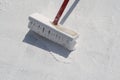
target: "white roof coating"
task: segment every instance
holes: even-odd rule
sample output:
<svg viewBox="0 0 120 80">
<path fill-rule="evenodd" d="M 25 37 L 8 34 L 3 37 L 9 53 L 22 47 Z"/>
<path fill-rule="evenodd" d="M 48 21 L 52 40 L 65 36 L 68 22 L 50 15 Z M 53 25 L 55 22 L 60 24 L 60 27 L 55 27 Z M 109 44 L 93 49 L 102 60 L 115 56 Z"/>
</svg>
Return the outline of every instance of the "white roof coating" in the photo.
<svg viewBox="0 0 120 80">
<path fill-rule="evenodd" d="M 77 31 L 80 35 L 77 41 L 76 50 L 70 52 L 66 50 L 62 47 L 50 41 L 45 39 L 30 31 L 29 32 L 28 25 L 28 16 L 36 12 L 41 14 L 52 20 L 53 20 L 63 0 L 0 0 L 0 80 L 120 80 L 120 61 L 119 63 L 120 57 L 120 26 L 119 28 L 120 22 L 120 0 L 80 0 L 79 2 L 73 11 L 63 25 L 69 28 L 69 27 Z M 64 14 L 65 14 L 74 2 L 74 0 L 70 0 L 69 4 Z"/>
</svg>

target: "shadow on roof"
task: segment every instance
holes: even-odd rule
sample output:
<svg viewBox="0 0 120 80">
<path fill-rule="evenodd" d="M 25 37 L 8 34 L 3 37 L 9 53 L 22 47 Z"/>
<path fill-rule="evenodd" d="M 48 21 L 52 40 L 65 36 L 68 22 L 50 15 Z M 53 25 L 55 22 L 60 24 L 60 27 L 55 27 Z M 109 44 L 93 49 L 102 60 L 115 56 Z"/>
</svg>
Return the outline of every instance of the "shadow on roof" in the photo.
<svg viewBox="0 0 120 80">
<path fill-rule="evenodd" d="M 37 47 L 45 50 L 49 52 L 52 52 L 59 55 L 65 57 L 63 58 L 67 58 L 71 52 L 71 51 L 68 50 L 58 44 L 55 43 L 45 38 L 30 30 L 26 35 L 24 39 L 23 38 L 23 42 L 24 42 Z"/>
</svg>

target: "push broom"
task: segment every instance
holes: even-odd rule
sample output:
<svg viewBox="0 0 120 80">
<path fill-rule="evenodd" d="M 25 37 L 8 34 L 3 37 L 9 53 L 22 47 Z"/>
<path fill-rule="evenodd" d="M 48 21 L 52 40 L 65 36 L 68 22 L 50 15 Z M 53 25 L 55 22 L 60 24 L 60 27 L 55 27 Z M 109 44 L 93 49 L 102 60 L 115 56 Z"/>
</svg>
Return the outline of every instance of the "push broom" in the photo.
<svg viewBox="0 0 120 80">
<path fill-rule="evenodd" d="M 41 36 L 45 37 L 45 38 L 50 40 L 58 44 L 59 44 L 64 47 L 68 49 L 69 50 L 74 50 L 74 47 L 76 43 L 76 39 L 78 38 L 78 33 L 77 33 L 74 31 L 66 28 L 59 24 L 58 25 L 59 20 L 67 5 L 69 1 L 70 0 L 64 0 L 64 1 L 57 14 L 53 22 L 52 22 L 47 18 L 43 16 L 38 13 L 35 13 L 29 16 L 29 22 L 28 26 L 30 29 L 31 30 L 35 32 Z"/>
</svg>

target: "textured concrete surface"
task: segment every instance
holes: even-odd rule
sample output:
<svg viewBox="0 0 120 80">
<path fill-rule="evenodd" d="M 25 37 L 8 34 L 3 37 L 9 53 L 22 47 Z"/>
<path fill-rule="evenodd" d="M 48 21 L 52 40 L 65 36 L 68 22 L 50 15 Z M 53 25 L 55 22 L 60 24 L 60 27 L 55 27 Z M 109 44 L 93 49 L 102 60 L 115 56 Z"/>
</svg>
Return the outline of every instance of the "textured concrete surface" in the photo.
<svg viewBox="0 0 120 80">
<path fill-rule="evenodd" d="M 74 10 L 64 24 L 64 26 L 66 26 L 74 29 L 78 32 L 80 33 L 80 38 L 79 36 L 77 47 L 75 51 L 71 52 L 65 50 L 61 47 L 52 42 L 45 39 L 32 32 L 27 28 L 28 24 L 28 16 L 34 12 L 38 12 L 43 15 L 53 20 L 59 7 L 63 0 L 0 0 L 0 80 L 119 80 L 120 78 L 120 68 L 119 70 L 120 64 L 119 62 L 120 58 L 120 26 L 119 28 L 120 22 L 120 14 L 119 16 L 120 10 L 120 0 L 80 0 L 80 1 Z M 68 6 L 69 9 L 70 7 L 74 1 L 75 0 L 71 0 L 69 5 Z M 64 12 L 67 12 L 68 8 L 67 10 Z"/>
</svg>

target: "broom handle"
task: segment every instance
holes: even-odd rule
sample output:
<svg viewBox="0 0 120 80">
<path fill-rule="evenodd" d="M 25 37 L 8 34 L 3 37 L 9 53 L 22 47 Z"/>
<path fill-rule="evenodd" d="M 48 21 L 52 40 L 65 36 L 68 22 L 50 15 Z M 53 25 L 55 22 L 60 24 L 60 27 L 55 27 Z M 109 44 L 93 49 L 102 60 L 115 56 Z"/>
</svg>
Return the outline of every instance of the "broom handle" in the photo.
<svg viewBox="0 0 120 80">
<path fill-rule="evenodd" d="M 64 0 L 64 1 L 57 14 L 53 22 L 54 25 L 57 25 L 59 20 L 65 9 L 69 1 L 70 0 Z"/>
</svg>

